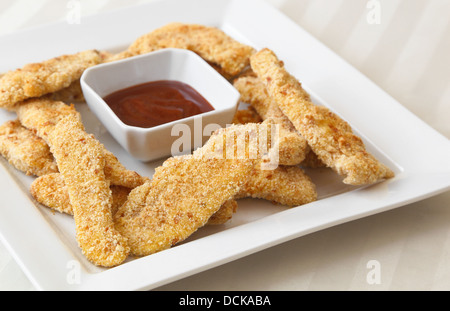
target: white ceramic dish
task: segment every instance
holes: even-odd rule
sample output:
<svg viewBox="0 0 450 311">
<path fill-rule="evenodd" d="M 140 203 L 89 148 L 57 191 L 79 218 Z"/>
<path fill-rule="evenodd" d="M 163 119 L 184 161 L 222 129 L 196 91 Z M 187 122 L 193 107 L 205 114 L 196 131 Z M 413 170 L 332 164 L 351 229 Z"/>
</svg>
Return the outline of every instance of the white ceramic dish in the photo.
<svg viewBox="0 0 450 311">
<path fill-rule="evenodd" d="M 203 135 L 204 127 L 223 127 L 231 123 L 239 103 L 240 94 L 234 87 L 205 61 L 196 54 L 190 51 L 177 49 L 166 49 L 115 62 L 94 66 L 85 71 L 81 79 L 81 84 L 86 101 L 90 108 L 121 146 L 130 153 L 133 157 L 142 161 L 150 161 L 173 155 L 184 153 L 201 146 L 210 135 Z M 126 125 L 117 116 L 102 98 L 116 91 L 140 84 L 159 80 L 176 80 L 187 84 L 195 89 L 214 107 L 213 111 L 150 128 L 143 128 Z M 175 131 L 177 124 L 189 141 L 185 143 L 192 148 L 173 148 L 175 142 L 180 139 L 180 131 Z"/>
<path fill-rule="evenodd" d="M 348 121 L 364 140 L 369 150 L 397 173 L 394 179 L 370 187 L 356 188 L 343 185 L 337 176 L 328 170 L 312 170 L 308 172 L 317 185 L 319 196 L 318 202 L 291 209 L 285 209 L 264 201 L 246 200 L 239 202 L 240 208 L 231 221 L 223 226 L 202 228 L 185 242 L 168 250 L 143 258 L 130 260 L 117 268 L 103 269 L 94 266 L 85 260 L 76 244 L 73 220 L 65 215 L 55 214 L 35 203 L 30 196 L 28 188 L 33 178 L 15 171 L 2 159 L 0 183 L 2 202 L 0 208 L 0 237 L 38 290 L 136 290 L 150 289 L 242 257 L 283 242 L 335 225 L 392 209 L 442 192 L 450 188 L 450 142 L 416 117 L 347 63 L 272 7 L 257 0 L 165 0 L 106 14 L 83 19 L 80 25 L 56 24 L 0 38 L 0 58 L 9 60 L 0 64 L 0 73 L 27 63 L 90 48 L 120 51 L 142 34 L 173 21 L 207 24 L 219 27 L 238 39 L 257 48 L 271 47 L 284 62 L 288 70 L 299 78 L 317 103 L 326 105 Z M 132 158 L 109 134 L 84 104 L 75 106 L 81 111 L 87 131 L 91 132 L 129 168 L 151 177 L 154 170 L 161 162 L 143 163 Z M 16 118 L 14 114 L 1 110 L 0 121 Z M 29 46 L 35 46 L 33 53 L 29 53 Z"/>
</svg>

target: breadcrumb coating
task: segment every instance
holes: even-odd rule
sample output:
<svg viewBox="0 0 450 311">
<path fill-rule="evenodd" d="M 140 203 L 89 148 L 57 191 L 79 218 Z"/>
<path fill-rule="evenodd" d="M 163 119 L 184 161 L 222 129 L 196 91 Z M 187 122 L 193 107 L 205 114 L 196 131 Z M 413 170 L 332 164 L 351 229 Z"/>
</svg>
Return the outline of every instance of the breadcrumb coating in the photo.
<svg viewBox="0 0 450 311">
<path fill-rule="evenodd" d="M 263 199 L 271 201 L 275 203 L 291 207 L 303 205 L 317 200 L 316 186 L 300 167 L 294 166 L 280 166 L 274 170 L 262 170 L 257 164 L 252 171 L 247 181 L 243 186 L 235 198 L 235 199 L 250 197 Z"/>
<path fill-rule="evenodd" d="M 300 135 L 290 121 L 279 108 L 276 102 L 272 100 L 268 94 L 264 85 L 257 77 L 248 75 L 236 79 L 233 86 L 240 92 L 242 101 L 251 105 L 257 112 L 263 120 L 271 119 L 280 126 L 279 140 L 279 160 L 281 165 L 298 165 L 305 159 L 306 155 L 310 150 L 306 140 Z"/>
<path fill-rule="evenodd" d="M 259 123 L 263 121 L 261 117 L 255 110 L 255 109 L 250 106 L 246 109 L 243 109 L 237 110 L 232 121 L 232 124 L 238 124 L 255 123 Z"/>
<path fill-rule="evenodd" d="M 133 189 L 145 183 L 149 178 L 141 175 L 134 171 L 128 170 L 117 158 L 113 153 L 108 150 L 103 145 L 103 152 L 105 159 L 105 163 L 104 172 L 106 177 L 112 185 L 121 186 Z"/>
<path fill-rule="evenodd" d="M 38 136 L 48 143 L 48 136 L 53 130 L 56 125 L 59 121 L 67 116 L 71 116 L 79 121 L 78 123 L 80 127 L 84 128 L 81 122 L 81 116 L 75 109 L 73 105 L 67 105 L 60 101 L 54 101 L 50 99 L 42 98 L 38 98 L 36 99 L 30 99 L 14 107 L 14 109 L 22 125 L 32 131 Z"/>
<path fill-rule="evenodd" d="M 311 101 L 309 96 L 298 80 L 286 71 L 283 64 L 277 57 L 274 52 L 266 48 L 253 55 L 251 59 L 251 66 L 253 70 L 266 86 L 269 94 L 278 104 L 283 113 L 289 118 L 297 130 L 305 137 L 315 154 L 329 167 L 345 178 L 342 182 L 353 185 L 371 184 L 386 178 L 391 178 L 395 175 L 391 170 L 366 151 L 363 141 L 358 136 L 354 135 L 349 124 L 325 107 L 316 106 Z"/>
<path fill-rule="evenodd" d="M 195 24 L 170 23 L 138 38 L 127 50 L 111 58 L 110 61 L 125 58 L 132 56 L 139 55 L 166 48 L 175 48 L 191 50 L 207 61 L 220 67 L 220 70 L 229 76 L 234 76 L 240 73 L 245 67 L 249 65 L 249 57 L 256 51 L 251 47 L 243 44 L 235 40 L 216 27 L 211 27 Z"/>
<path fill-rule="evenodd" d="M 35 179 L 30 186 L 30 193 L 40 204 L 64 214 L 73 215 L 73 209 L 70 200 L 68 190 L 64 182 L 62 175 L 58 173 L 45 175 Z M 130 188 L 122 187 L 124 186 L 111 185 L 110 187 L 112 195 L 112 214 L 114 215 L 122 204 L 126 201 L 127 197 L 131 190 Z"/>
<path fill-rule="evenodd" d="M 224 224 L 229 221 L 232 217 L 234 213 L 236 213 L 238 206 L 238 204 L 236 200 L 232 199 L 230 199 L 222 205 L 220 209 L 210 217 L 207 223 L 207 225 L 219 225 Z"/>
<path fill-rule="evenodd" d="M 60 101 L 64 102 L 68 104 L 76 102 L 76 103 L 80 103 L 85 102 L 84 94 L 83 94 L 80 81 L 79 79 L 72 83 L 67 87 L 60 90 L 56 92 L 45 95 L 48 98 L 55 101 Z"/>
<path fill-rule="evenodd" d="M 249 158 L 254 159 L 257 163 L 251 172 L 247 177 L 247 181 L 242 185 L 241 189 L 235 198 L 237 199 L 247 197 L 259 198 L 264 199 L 284 205 L 291 206 L 298 206 L 317 200 L 317 195 L 315 185 L 302 169 L 296 166 L 277 166 L 276 168 L 270 169 L 263 165 L 267 156 L 271 154 L 272 150 L 271 145 L 277 144 L 277 140 L 273 141 L 269 137 L 267 140 L 263 139 L 264 143 L 270 142 L 268 149 L 262 148 L 260 139 L 267 135 L 265 125 L 271 125 L 272 119 L 268 119 L 262 124 L 256 124 L 234 125 L 227 128 L 217 130 L 211 137 L 204 146 L 193 153 L 194 157 L 215 159 L 220 158 L 228 159 L 232 158 Z M 257 138 L 252 140 L 252 136 Z"/>
<path fill-rule="evenodd" d="M 47 174 L 58 172 L 57 166 L 49 147 L 43 140 L 21 125 L 19 120 L 12 121 L 8 121 L 0 126 L 0 154 L 7 159 L 9 163 L 17 169 L 29 175 L 41 176 Z"/>
<path fill-rule="evenodd" d="M 166 160 L 163 165 L 157 168 L 152 180 L 133 190 L 125 203 L 114 216 L 117 229 L 127 238 L 132 254 L 139 256 L 145 256 L 168 248 L 184 240 L 198 229 L 206 224 L 212 215 L 216 213 L 224 203 L 233 198 L 237 193 L 254 165 L 252 161 L 241 160 L 199 159 L 190 155 Z"/>
<path fill-rule="evenodd" d="M 59 212 L 62 213 L 73 215 L 73 210 L 70 201 L 69 194 L 65 185 L 64 180 L 60 173 L 54 173 L 45 175 L 35 179 L 30 186 L 30 192 L 33 197 L 41 204 Z"/>
<path fill-rule="evenodd" d="M 115 216 L 116 227 L 128 240 L 131 251 L 134 255 L 143 256 L 166 249 L 185 239 L 199 228 L 205 225 L 224 203 L 232 199 L 239 192 L 240 188 L 246 181 L 250 173 L 257 161 L 250 157 L 249 148 L 245 149 L 244 156 L 223 158 L 212 156 L 217 154 L 212 145 L 207 143 L 204 147 L 197 149 L 194 155 L 170 158 L 156 169 L 152 180 L 139 187 L 135 188 L 130 194 L 127 201 L 120 209 Z M 224 141 L 229 130 L 225 131 L 217 130 L 208 141 Z M 255 128 L 246 125 L 240 127 L 246 129 L 245 133 L 256 136 Z"/>
<path fill-rule="evenodd" d="M 261 123 L 256 123 L 236 124 L 216 130 L 204 145 L 203 147 L 198 149 L 193 152 L 193 156 L 197 158 L 222 159 L 251 159 L 257 161 L 274 161 L 276 166 L 278 165 L 278 141 L 277 133 L 274 122 L 269 119 Z M 272 137 L 273 133 L 277 136 Z"/>
<path fill-rule="evenodd" d="M 121 264 L 128 257 L 129 249 L 126 239 L 115 229 L 112 214 L 112 198 L 110 186 L 104 173 L 105 160 L 103 154 L 104 148 L 92 135 L 88 135 L 79 124 L 79 120 L 71 116 L 67 116 L 58 122 L 48 136 L 49 145 L 58 165 L 59 170 L 62 175 L 69 194 L 70 202 L 72 206 L 75 220 L 77 241 L 84 255 L 93 263 L 100 266 L 109 267 Z"/>
<path fill-rule="evenodd" d="M 6 108 L 10 108 L 14 105 L 29 98 L 34 98 L 43 96 L 47 94 L 56 92 L 68 87 L 74 82 L 80 78 L 85 69 L 102 62 L 102 58 L 99 52 L 94 50 L 88 50 L 71 55 L 64 55 L 38 63 L 34 63 L 26 65 L 22 68 L 8 72 L 0 78 L 0 107 Z"/>
</svg>

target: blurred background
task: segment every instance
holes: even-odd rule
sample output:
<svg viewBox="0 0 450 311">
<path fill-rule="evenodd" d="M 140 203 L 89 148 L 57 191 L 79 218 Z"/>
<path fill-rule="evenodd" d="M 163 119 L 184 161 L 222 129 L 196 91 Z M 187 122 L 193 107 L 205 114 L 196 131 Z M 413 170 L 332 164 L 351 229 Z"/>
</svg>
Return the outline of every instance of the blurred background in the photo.
<svg viewBox="0 0 450 311">
<path fill-rule="evenodd" d="M 162 287 L 163 290 L 261 290 L 405 290 L 450 290 L 450 192 L 388 212 L 318 232 L 283 244 L 233 262 Z M 443 135 L 450 139 L 450 0 L 263 0 L 271 4 L 313 35 L 359 70 L 402 104 Z M 146 0 L 0 0 L 0 36 L 17 31 L 57 21 L 75 19 L 88 15 L 154 1 Z M 0 290 L 34 289 L 4 246 L 0 242 Z M 372 258 L 381 263 L 383 280 L 375 286 L 368 284 L 366 279 L 367 269 L 366 265 Z M 75 16 L 70 14 L 79 9 L 81 16 Z"/>
</svg>

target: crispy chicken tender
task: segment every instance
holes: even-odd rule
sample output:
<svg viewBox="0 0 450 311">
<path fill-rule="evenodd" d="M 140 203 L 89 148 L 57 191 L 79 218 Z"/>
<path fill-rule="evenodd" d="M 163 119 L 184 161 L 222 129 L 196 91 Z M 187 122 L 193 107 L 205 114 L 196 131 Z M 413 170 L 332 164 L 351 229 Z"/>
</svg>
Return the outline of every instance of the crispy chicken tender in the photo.
<svg viewBox="0 0 450 311">
<path fill-rule="evenodd" d="M 209 62 L 220 67 L 220 71 L 229 76 L 234 76 L 240 73 L 249 63 L 249 57 L 256 51 L 251 47 L 243 44 L 233 39 L 218 28 L 195 24 L 171 23 L 142 36 L 133 42 L 127 50 L 111 58 L 110 61 L 147 53 L 161 49 L 168 48 L 177 48 L 190 50 L 196 53 Z"/>
<path fill-rule="evenodd" d="M 263 119 L 272 118 L 282 124 L 286 128 L 293 130 L 295 129 L 290 121 L 278 107 L 277 103 L 269 96 L 265 87 L 265 86 L 259 78 L 255 76 L 248 75 L 246 76 L 240 77 L 233 82 L 234 87 L 238 90 L 241 96 L 241 100 L 251 105 Z"/>
<path fill-rule="evenodd" d="M 32 183 L 30 187 L 30 193 L 40 204 L 64 214 L 73 215 L 73 209 L 71 204 L 67 187 L 65 185 L 62 175 L 58 173 L 53 173 L 36 178 Z M 237 210 L 237 202 L 234 200 L 229 200 L 209 219 L 208 224 L 222 224 L 228 221 Z M 126 201 L 128 196 L 132 189 L 125 187 L 111 184 L 110 188 L 112 193 L 112 213 L 114 216 L 117 211 Z"/>
<path fill-rule="evenodd" d="M 258 160 L 253 158 L 253 154 L 258 152 L 258 146 L 244 146 L 242 150 L 237 150 L 234 146 L 243 147 L 242 143 L 236 145 L 235 137 L 228 139 L 227 134 L 237 128 L 235 132 L 245 136 L 254 137 L 258 135 L 256 125 L 242 125 L 229 129 L 216 131 L 202 148 L 197 149 L 193 155 L 170 158 L 157 168 L 152 180 L 139 187 L 135 188 L 130 194 L 128 199 L 115 216 L 116 227 L 127 238 L 133 254 L 140 256 L 151 254 L 168 248 L 185 239 L 199 228 L 205 225 L 224 203 L 231 200 L 239 191 Z M 224 147 L 214 148 L 224 142 L 229 155 L 223 157 Z"/>
<path fill-rule="evenodd" d="M 251 106 L 246 109 L 243 109 L 237 110 L 232 121 L 232 124 L 238 124 L 255 123 L 259 123 L 263 121 L 260 115 L 259 115 Z"/>
<path fill-rule="evenodd" d="M 51 174 L 45 175 L 34 180 L 30 186 L 30 192 L 33 197 L 41 204 L 59 212 L 71 215 L 73 215 L 73 210 L 70 201 L 69 194 L 65 185 L 63 177 L 58 173 Z"/>
<path fill-rule="evenodd" d="M 78 120 L 78 127 L 85 129 L 81 122 L 81 116 L 75 109 L 73 105 L 67 105 L 62 102 L 44 98 L 30 99 L 21 104 L 16 106 L 15 109 L 19 119 L 24 126 L 34 132 L 38 136 L 48 143 L 48 136 L 54 129 L 57 123 L 62 119 L 69 116 Z M 135 172 L 126 169 L 114 155 L 103 147 L 104 150 L 103 155 L 106 161 L 105 168 L 105 174 L 107 178 L 113 185 L 122 186 L 129 188 L 134 188 L 144 183 L 148 179 Z"/>
<path fill-rule="evenodd" d="M 129 170 L 121 163 L 113 153 L 108 150 L 103 146 L 103 152 L 105 159 L 105 166 L 104 170 L 106 178 L 110 181 L 110 183 L 117 186 L 121 186 L 133 189 L 134 188 L 143 184 L 148 180 L 148 178 L 137 173 L 137 172 Z"/>
<path fill-rule="evenodd" d="M 356 185 L 371 184 L 384 179 L 393 177 L 394 173 L 387 167 L 366 151 L 363 141 L 353 133 L 349 124 L 341 119 L 327 108 L 314 105 L 310 100 L 309 96 L 295 77 L 288 73 L 273 51 L 266 48 L 253 55 L 251 59 L 251 66 L 253 70 L 266 86 L 269 94 L 278 104 L 283 113 L 289 118 L 295 127 L 306 139 L 314 152 L 322 162 L 346 178 L 342 181 L 347 184 Z"/>
<path fill-rule="evenodd" d="M 193 153 L 194 157 L 201 158 L 220 158 L 228 159 L 251 158 L 258 162 L 248 176 L 247 179 L 236 196 L 236 199 L 248 197 L 259 198 L 269 200 L 283 205 L 292 206 L 302 205 L 317 200 L 317 194 L 315 186 L 311 180 L 304 172 L 301 168 L 294 166 L 290 167 L 286 166 L 278 166 L 271 169 L 264 165 L 267 157 L 270 157 L 274 145 L 278 144 L 277 139 L 272 140 L 272 137 L 264 137 L 270 134 L 266 131 L 269 126 L 274 124 L 271 119 L 268 119 L 261 124 L 256 124 L 234 125 L 227 128 L 217 130 L 211 137 L 204 146 Z M 268 147 L 260 145 L 261 143 L 269 145 Z"/>
<path fill-rule="evenodd" d="M 193 156 L 197 158 L 222 159 L 251 159 L 260 162 L 264 164 L 265 169 L 273 169 L 277 167 L 279 163 L 278 154 L 278 147 L 279 143 L 278 134 L 278 127 L 270 118 L 262 123 L 254 123 L 238 124 L 232 125 L 226 128 L 222 128 L 215 131 L 204 145 L 203 147 L 198 149 L 193 152 Z"/>
<path fill-rule="evenodd" d="M 62 176 L 60 173 L 54 173 L 45 175 L 35 179 L 30 186 L 30 194 L 41 204 L 54 210 L 64 214 L 73 215 L 73 209 L 70 202 L 69 193 Z M 114 185 L 110 185 L 112 196 L 112 214 L 114 215 L 121 205 L 126 201 L 127 197 L 131 190 L 130 188 Z"/>
<path fill-rule="evenodd" d="M 64 55 L 39 63 L 26 64 L 23 68 L 8 72 L 4 76 L 0 78 L 0 107 L 6 108 L 10 108 L 15 104 L 30 98 L 40 97 L 47 94 L 56 92 L 68 87 L 74 82 L 80 78 L 84 70 L 102 62 L 102 58 L 99 52 L 94 50 L 88 50 L 71 55 Z"/>
<path fill-rule="evenodd" d="M 28 175 L 42 176 L 43 175 L 57 172 L 59 170 L 47 144 L 39 137 L 35 135 L 30 131 L 22 126 L 18 120 L 13 121 L 8 121 L 0 126 L 0 154 L 6 158 L 10 164 L 14 166 L 17 169 L 24 172 Z"/>
<path fill-rule="evenodd" d="M 134 189 L 130 194 L 127 201 L 115 215 L 116 228 L 127 238 L 133 254 L 139 256 L 148 255 L 168 248 L 184 240 L 201 227 L 218 211 L 223 204 L 233 198 L 238 192 L 254 164 L 251 160 L 201 159 L 189 155 L 184 157 L 170 158 L 157 168 L 153 177 L 152 181 Z"/>
<path fill-rule="evenodd" d="M 75 220 L 77 241 L 84 254 L 90 261 L 99 266 L 110 267 L 121 264 L 128 257 L 129 249 L 126 239 L 115 229 L 112 214 L 112 197 L 109 183 L 106 178 L 104 172 L 105 160 L 103 154 L 104 148 L 92 135 L 88 135 L 79 124 L 79 120 L 69 115 L 58 122 L 48 136 L 49 145 L 56 160 L 69 194 L 70 202 L 72 206 Z"/>
<path fill-rule="evenodd" d="M 278 140 L 271 137 L 264 138 L 264 136 L 270 136 L 269 132 L 266 132 L 267 128 L 274 124 L 271 119 L 268 119 L 261 124 L 255 124 L 235 125 L 224 129 L 220 129 L 216 131 L 202 148 L 194 152 L 194 157 L 219 158 L 240 158 L 244 157 L 251 158 L 258 161 L 237 195 L 236 199 L 247 197 L 259 198 L 269 200 L 283 205 L 292 206 L 297 206 L 315 201 L 317 197 L 315 186 L 310 179 L 301 168 L 294 166 L 290 167 L 284 166 L 278 166 L 273 169 L 264 168 L 263 164 L 267 157 L 271 155 L 273 145 L 278 144 Z M 261 142 L 267 146 L 262 146 Z"/>
<path fill-rule="evenodd" d="M 34 132 L 38 136 L 48 143 L 48 136 L 53 130 L 56 124 L 62 119 L 68 116 L 70 116 L 77 119 L 79 126 L 83 128 L 80 114 L 75 109 L 73 105 L 67 105 L 62 102 L 44 98 L 37 98 L 28 100 L 14 107 L 14 109 L 22 125 Z"/>
<path fill-rule="evenodd" d="M 237 212 L 238 205 L 237 201 L 233 199 L 230 199 L 221 206 L 221 208 L 208 219 L 207 225 L 219 225 L 224 224 L 230 220 L 233 216 L 233 214 Z"/>
<path fill-rule="evenodd" d="M 257 77 L 248 75 L 235 79 L 234 86 L 241 94 L 241 100 L 251 105 L 257 112 L 263 120 L 271 119 L 280 126 L 279 159 L 281 165 L 297 165 L 304 161 L 306 156 L 310 149 L 305 138 L 300 135 L 290 121 L 279 108 L 277 104 L 267 93 L 265 86 Z"/>
<path fill-rule="evenodd" d="M 271 201 L 275 203 L 291 207 L 311 203 L 317 199 L 317 194 L 315 185 L 300 167 L 294 166 L 280 166 L 274 170 L 261 170 L 257 164 L 250 175 L 247 182 L 243 185 L 235 199 L 250 197 L 263 199 Z"/>
<path fill-rule="evenodd" d="M 76 80 L 67 87 L 60 90 L 56 92 L 45 95 L 48 98 L 55 101 L 61 101 L 69 104 L 70 103 L 77 102 L 75 103 L 80 103 L 85 101 L 84 95 L 82 91 L 80 80 Z"/>
</svg>

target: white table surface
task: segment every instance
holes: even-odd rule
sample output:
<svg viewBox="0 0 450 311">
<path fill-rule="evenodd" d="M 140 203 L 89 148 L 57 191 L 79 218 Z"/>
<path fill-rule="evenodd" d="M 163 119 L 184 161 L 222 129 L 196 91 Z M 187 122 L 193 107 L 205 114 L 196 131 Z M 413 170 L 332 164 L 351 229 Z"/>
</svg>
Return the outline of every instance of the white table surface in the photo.
<svg viewBox="0 0 450 311">
<path fill-rule="evenodd" d="M 232 262 L 161 287 L 156 290 L 441 290 L 450 290 L 450 191 L 431 198 L 390 211 L 310 234 Z M 443 135 L 450 139 L 450 0 L 266 0 L 331 48 L 410 110 Z M 69 0 L 0 0 L 0 35 L 52 22 L 67 19 Z M 36 290 L 0 241 L 0 290 Z M 79 0 L 82 15 L 88 15 L 151 1 L 147 0 Z M 378 273 L 377 282 L 370 282 L 374 272 Z M 377 266 L 369 266 L 374 260 Z"/>
</svg>

